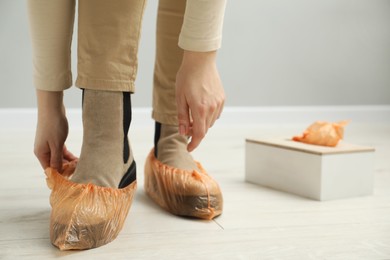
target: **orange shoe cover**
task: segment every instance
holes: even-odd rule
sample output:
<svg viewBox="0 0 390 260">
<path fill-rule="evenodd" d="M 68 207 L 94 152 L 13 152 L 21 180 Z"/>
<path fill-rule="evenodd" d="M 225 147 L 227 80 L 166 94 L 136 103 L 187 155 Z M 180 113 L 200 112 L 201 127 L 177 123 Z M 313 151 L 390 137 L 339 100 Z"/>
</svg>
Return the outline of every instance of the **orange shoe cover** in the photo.
<svg viewBox="0 0 390 260">
<path fill-rule="evenodd" d="M 216 181 L 209 176 L 197 161 L 197 165 L 201 172 L 184 170 L 178 169 L 164 164 L 155 158 L 153 149 L 148 156 L 145 166 L 145 181 L 144 186 L 147 194 L 152 199 L 160 206 L 175 215 L 193 217 L 210 220 L 222 213 L 223 203 L 222 193 Z"/>
<path fill-rule="evenodd" d="M 77 162 L 75 161 L 68 164 L 64 165 L 64 172 L 62 175 L 54 169 L 48 168 L 45 171 L 47 178 L 48 187 L 52 190 L 50 198 L 50 203 L 52 207 L 50 226 L 50 237 L 52 244 L 61 250 L 84 249 L 88 249 L 101 246 L 110 242 L 115 239 L 122 228 L 131 205 L 136 188 L 136 181 L 122 189 L 118 189 L 96 186 L 92 184 L 82 184 L 71 182 L 68 178 L 73 174 Z"/>
<path fill-rule="evenodd" d="M 317 121 L 307 128 L 304 132 L 302 136 L 294 136 L 292 140 L 310 144 L 326 146 L 335 147 L 338 143 L 343 137 L 344 133 L 344 126 L 348 124 L 348 121 L 343 121 L 336 123 L 332 123 Z"/>
</svg>

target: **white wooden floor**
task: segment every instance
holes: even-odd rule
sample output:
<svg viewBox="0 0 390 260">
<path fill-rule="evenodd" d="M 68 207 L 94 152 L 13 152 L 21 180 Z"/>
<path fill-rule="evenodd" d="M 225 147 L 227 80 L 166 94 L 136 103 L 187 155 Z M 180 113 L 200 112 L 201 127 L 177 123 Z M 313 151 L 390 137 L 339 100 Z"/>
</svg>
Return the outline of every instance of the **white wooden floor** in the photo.
<svg viewBox="0 0 390 260">
<path fill-rule="evenodd" d="M 118 238 L 113 242 L 100 248 L 86 251 L 61 252 L 50 244 L 48 231 L 50 208 L 48 199 L 49 194 L 44 175 L 32 153 L 34 129 L 0 130 L 0 259 L 165 259 L 365 259 L 390 259 L 390 125 L 354 125 L 353 123 L 346 128 L 346 142 L 376 146 L 375 179 L 375 192 L 373 196 L 325 202 L 314 201 L 250 184 L 244 182 L 244 137 L 267 136 L 290 136 L 301 132 L 307 125 L 291 126 L 253 126 L 237 127 L 217 126 L 211 130 L 203 144 L 194 154 L 217 180 L 220 184 L 224 194 L 225 206 L 223 215 L 213 221 L 204 221 L 185 219 L 170 215 L 154 205 L 143 192 L 143 163 L 152 143 L 153 129 L 133 126 L 130 135 L 138 166 L 139 188 L 125 226 Z M 80 130 L 73 130 L 69 137 L 68 148 L 79 154 L 82 135 Z"/>
</svg>

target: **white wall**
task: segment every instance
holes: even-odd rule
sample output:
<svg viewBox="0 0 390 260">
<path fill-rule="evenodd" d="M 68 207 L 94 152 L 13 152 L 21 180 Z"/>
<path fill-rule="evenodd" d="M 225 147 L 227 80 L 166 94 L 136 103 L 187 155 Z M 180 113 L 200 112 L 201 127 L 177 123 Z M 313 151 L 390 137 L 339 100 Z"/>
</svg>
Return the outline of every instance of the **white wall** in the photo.
<svg viewBox="0 0 390 260">
<path fill-rule="evenodd" d="M 226 14 L 223 46 L 219 54 L 219 66 L 226 89 L 228 106 L 270 106 L 303 105 L 345 105 L 390 104 L 390 1 L 384 0 L 293 0 L 229 0 Z M 0 78 L 1 82 L 0 107 L 34 107 L 35 102 L 31 71 L 31 57 L 25 1 L 15 0 L 0 0 Z M 137 93 L 133 99 L 134 106 L 150 106 L 154 49 L 154 35 L 157 0 L 149 1 L 145 16 L 139 57 L 140 65 L 137 83 Z M 80 92 L 75 88 L 66 92 L 66 102 L 69 107 L 80 107 Z"/>
</svg>

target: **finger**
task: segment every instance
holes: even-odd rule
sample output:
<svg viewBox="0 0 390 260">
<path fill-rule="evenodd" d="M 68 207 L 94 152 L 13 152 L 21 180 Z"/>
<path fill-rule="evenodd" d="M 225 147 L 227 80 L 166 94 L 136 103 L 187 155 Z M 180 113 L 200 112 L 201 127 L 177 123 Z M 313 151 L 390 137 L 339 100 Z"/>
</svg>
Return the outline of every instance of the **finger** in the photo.
<svg viewBox="0 0 390 260">
<path fill-rule="evenodd" d="M 219 108 L 217 119 L 219 119 L 222 113 L 224 108 L 225 100 L 223 99 Z"/>
<path fill-rule="evenodd" d="M 215 124 L 216 120 L 218 120 L 220 117 L 222 113 L 223 107 L 223 101 L 222 104 L 218 107 L 213 116 L 212 122 L 210 126 L 210 128 Z"/>
<path fill-rule="evenodd" d="M 41 165 L 44 170 L 50 166 L 50 154 L 36 154 L 36 156 Z"/>
<path fill-rule="evenodd" d="M 192 133 L 191 140 L 186 149 L 190 152 L 197 148 L 204 137 L 206 133 L 206 119 L 202 114 L 194 113 L 193 114 L 194 119 L 193 117 Z"/>
<path fill-rule="evenodd" d="M 44 152 L 40 152 L 43 151 L 47 151 L 50 149 L 47 147 L 43 147 L 45 148 L 38 147 L 34 145 L 34 153 L 36 157 L 41 165 L 42 168 L 45 169 L 50 166 L 50 153 Z"/>
<path fill-rule="evenodd" d="M 51 154 L 50 161 L 50 167 L 57 170 L 59 172 L 63 171 L 62 170 L 62 160 L 63 156 L 62 153 L 63 149 L 59 149 L 55 147 L 51 147 L 50 150 L 51 151 L 50 156 Z"/>
<path fill-rule="evenodd" d="M 189 109 L 188 105 L 185 99 L 183 98 L 179 98 L 177 102 L 178 108 L 178 117 L 179 129 L 179 133 L 182 135 L 187 135 L 189 131 L 190 126 L 190 122 Z"/>
<path fill-rule="evenodd" d="M 187 136 L 192 136 L 193 134 L 193 128 L 191 123 L 187 133 Z"/>
<path fill-rule="evenodd" d="M 208 111 L 209 111 L 206 116 L 206 133 L 207 131 L 207 130 L 211 127 L 215 120 L 215 115 L 217 107 L 216 105 L 213 105 L 209 107 Z"/>
<path fill-rule="evenodd" d="M 219 119 L 220 116 L 222 112 L 224 105 L 224 101 L 223 99 L 219 102 L 218 102 L 216 107 L 214 111 L 213 112 L 211 119 L 209 128 L 211 128 L 215 123 L 217 119 Z"/>
<path fill-rule="evenodd" d="M 217 111 L 214 111 L 211 122 L 209 128 L 210 128 L 214 125 L 216 120 L 218 119 L 219 111 L 220 110 L 215 110 Z"/>
<path fill-rule="evenodd" d="M 64 144 L 63 153 L 63 158 L 68 161 L 72 161 L 77 159 L 77 157 L 68 150 Z"/>
</svg>

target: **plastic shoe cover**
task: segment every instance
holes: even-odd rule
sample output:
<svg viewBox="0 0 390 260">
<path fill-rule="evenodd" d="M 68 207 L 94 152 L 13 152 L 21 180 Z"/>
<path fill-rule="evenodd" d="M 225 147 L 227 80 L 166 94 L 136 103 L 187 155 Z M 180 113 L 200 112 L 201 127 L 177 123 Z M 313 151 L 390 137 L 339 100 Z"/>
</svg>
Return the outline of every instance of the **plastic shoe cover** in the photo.
<svg viewBox="0 0 390 260">
<path fill-rule="evenodd" d="M 326 146 L 335 147 L 338 143 L 343 137 L 344 133 L 344 126 L 348 124 L 348 121 L 343 121 L 336 123 L 332 123 L 317 121 L 307 128 L 304 132 L 302 136 L 294 136 L 292 140 L 310 144 Z"/>
<path fill-rule="evenodd" d="M 74 161 L 64 166 L 64 170 L 62 175 L 55 170 L 50 168 L 45 169 L 48 187 L 52 190 L 50 198 L 50 203 L 52 207 L 50 226 L 50 238 L 53 245 L 57 246 L 60 250 L 83 249 L 88 249 L 101 246 L 110 242 L 115 239 L 122 228 L 132 202 L 136 189 L 136 180 L 123 189 L 96 186 L 92 184 L 81 184 L 72 182 L 68 179 L 73 173 L 78 162 Z"/>
<path fill-rule="evenodd" d="M 155 158 L 153 149 L 148 156 L 145 165 L 145 181 L 144 185 L 146 193 L 160 206 L 175 215 L 193 217 L 210 220 L 222 213 L 223 205 L 223 200 L 221 191 L 216 181 L 207 174 L 200 163 L 196 162 L 201 172 L 184 170 L 178 169 L 164 164 Z"/>
</svg>

